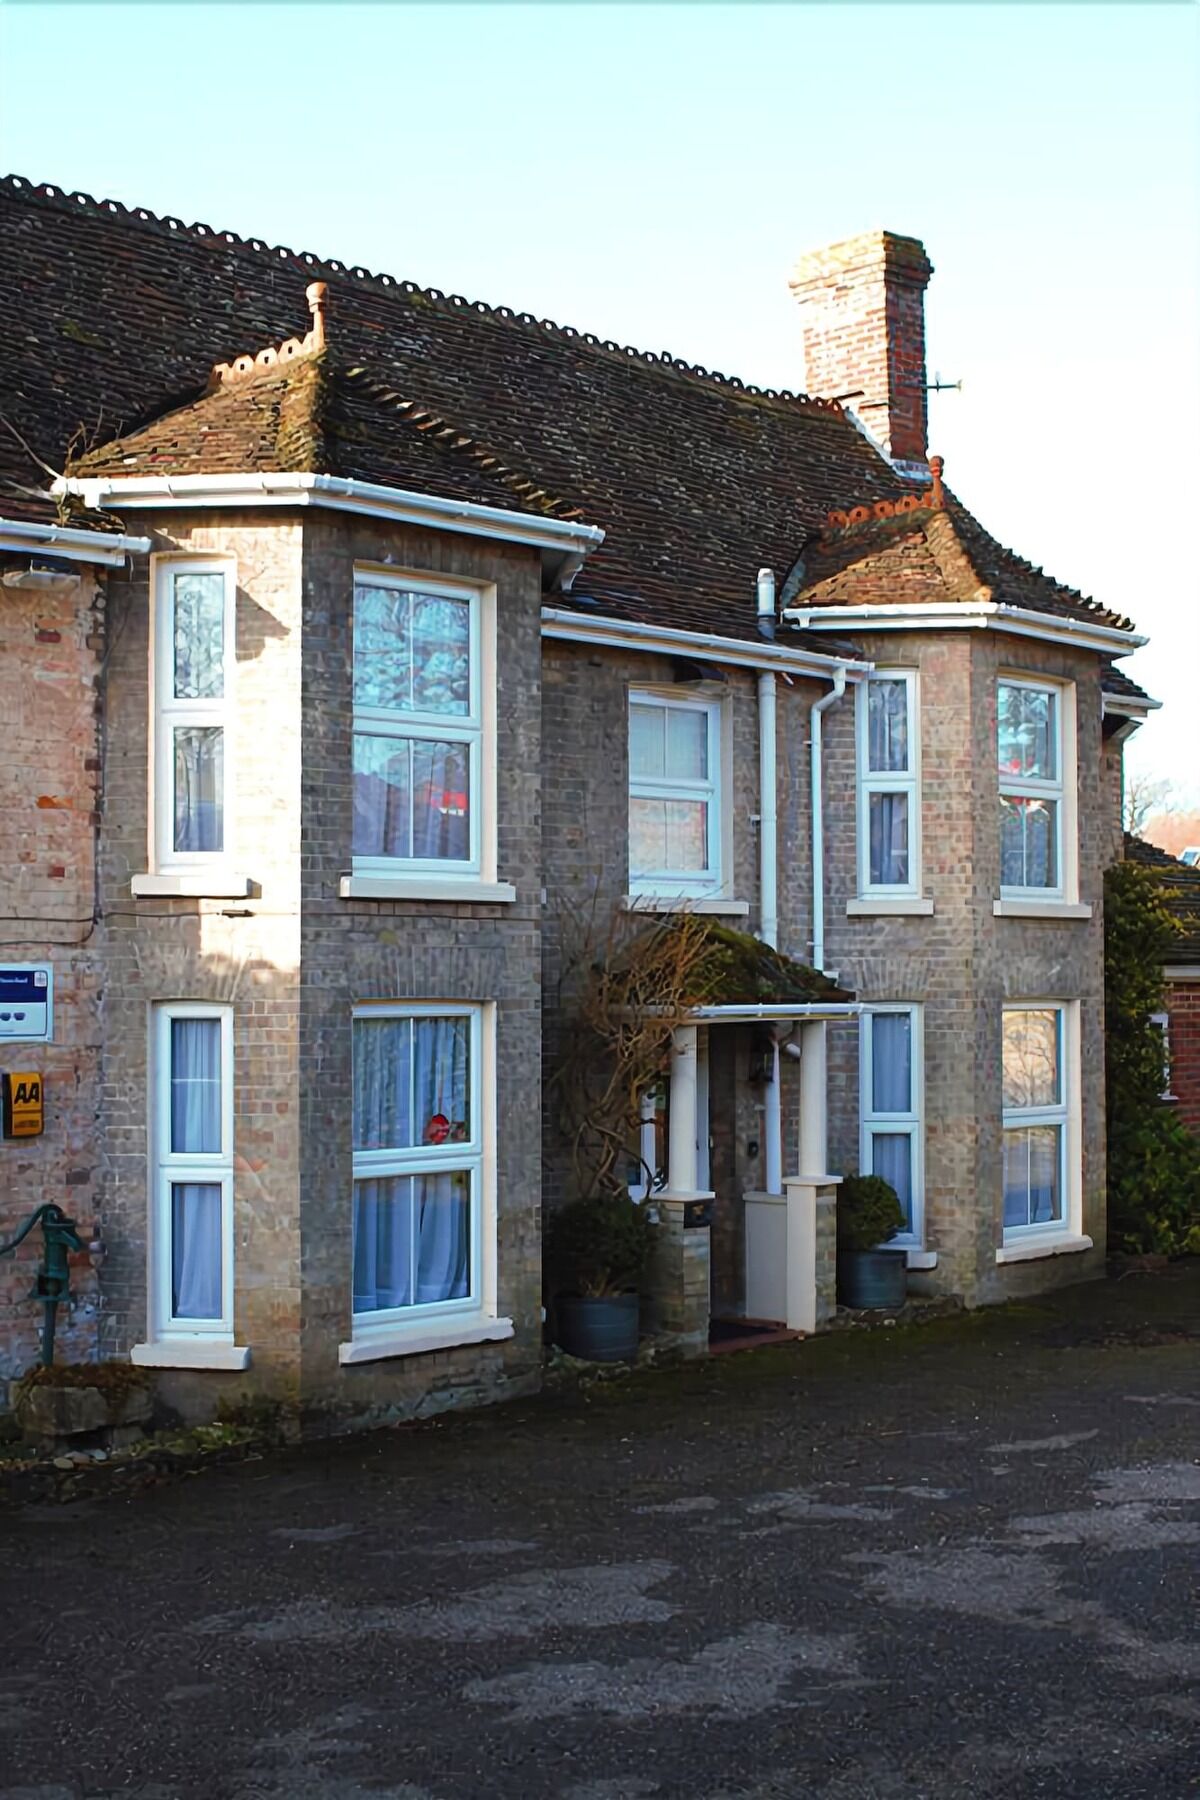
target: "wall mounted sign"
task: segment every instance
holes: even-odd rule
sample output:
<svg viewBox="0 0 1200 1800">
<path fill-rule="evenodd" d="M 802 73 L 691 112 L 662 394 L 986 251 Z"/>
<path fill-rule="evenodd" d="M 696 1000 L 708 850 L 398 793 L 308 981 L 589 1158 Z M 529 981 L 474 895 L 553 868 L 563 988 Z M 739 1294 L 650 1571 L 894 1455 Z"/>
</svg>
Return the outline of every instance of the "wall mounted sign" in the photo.
<svg viewBox="0 0 1200 1800">
<path fill-rule="evenodd" d="M 51 964 L 16 963 L 0 965 L 0 1042 L 51 1042 L 53 1037 L 53 973 Z"/>
<path fill-rule="evenodd" d="M 5 1072 L 2 1077 L 2 1102 L 3 1134 L 6 1139 L 23 1139 L 41 1135 L 44 1127 L 44 1087 L 42 1075 L 37 1071 Z"/>
</svg>

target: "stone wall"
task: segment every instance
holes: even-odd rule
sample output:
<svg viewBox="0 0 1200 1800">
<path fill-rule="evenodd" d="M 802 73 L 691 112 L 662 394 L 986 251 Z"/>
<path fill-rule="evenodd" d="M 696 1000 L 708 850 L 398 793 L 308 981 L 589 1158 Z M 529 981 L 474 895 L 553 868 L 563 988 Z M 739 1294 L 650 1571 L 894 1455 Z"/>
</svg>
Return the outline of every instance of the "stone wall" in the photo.
<svg viewBox="0 0 1200 1800">
<path fill-rule="evenodd" d="M 81 564 L 50 587 L 0 587 L 0 718 L 3 722 L 0 762 L 0 962 L 52 963 L 54 988 L 54 1042 L 0 1041 L 0 1070 L 37 1070 L 44 1078 L 45 1130 L 39 1139 L 0 1141 L 0 1241 L 8 1240 L 36 1205 L 53 1201 L 76 1219 L 87 1242 L 97 1215 L 99 1166 L 96 1120 L 100 1101 L 100 1004 L 103 934 L 96 917 L 95 853 L 102 727 L 98 686 L 105 646 L 105 598 L 102 580 Z M 44 1243 L 36 1230 L 14 1255 L 0 1259 L 0 1408 L 11 1381 L 37 1359 L 43 1308 L 28 1298 Z M 59 1358 L 72 1361 L 92 1360 L 96 1353 L 98 1285 L 85 1253 L 72 1255 L 72 1304 L 58 1313 Z M 0 558 L 5 571 L 27 568 L 28 558 Z"/>
</svg>

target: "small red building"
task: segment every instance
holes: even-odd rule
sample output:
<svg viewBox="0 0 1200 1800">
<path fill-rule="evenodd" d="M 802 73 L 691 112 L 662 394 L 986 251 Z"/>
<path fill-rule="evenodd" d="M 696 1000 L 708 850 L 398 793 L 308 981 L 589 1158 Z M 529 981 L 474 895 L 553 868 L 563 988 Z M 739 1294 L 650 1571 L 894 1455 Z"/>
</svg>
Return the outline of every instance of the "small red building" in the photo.
<svg viewBox="0 0 1200 1800">
<path fill-rule="evenodd" d="M 1177 1104 L 1180 1121 L 1193 1133 L 1200 1137 L 1200 867 L 1189 866 L 1156 846 L 1126 834 L 1126 857 L 1146 866 L 1160 876 L 1169 907 L 1182 929 L 1167 955 L 1165 967 L 1165 1008 L 1162 1018 L 1168 1046 L 1168 1097 Z"/>
</svg>

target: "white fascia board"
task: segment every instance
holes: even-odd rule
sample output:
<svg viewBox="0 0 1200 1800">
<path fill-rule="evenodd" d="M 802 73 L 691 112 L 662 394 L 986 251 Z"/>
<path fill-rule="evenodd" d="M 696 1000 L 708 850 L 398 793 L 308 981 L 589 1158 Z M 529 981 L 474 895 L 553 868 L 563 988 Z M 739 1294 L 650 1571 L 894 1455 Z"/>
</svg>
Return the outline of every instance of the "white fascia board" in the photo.
<svg viewBox="0 0 1200 1800">
<path fill-rule="evenodd" d="M 95 532 L 48 523 L 0 518 L 0 551 L 34 555 L 40 552 L 65 560 L 114 567 L 122 566 L 130 554 L 147 554 L 152 546 L 149 538 Z"/>
<path fill-rule="evenodd" d="M 1148 711 L 1161 709 L 1163 702 L 1148 696 L 1142 697 L 1108 693 L 1102 690 L 1102 716 L 1118 716 L 1137 720 L 1142 718 Z"/>
<path fill-rule="evenodd" d="M 123 510 L 186 507 L 276 505 L 322 507 L 527 545 L 581 559 L 604 540 L 602 527 L 523 513 L 324 474 L 247 472 L 207 475 L 60 478 L 53 484 L 52 493 L 81 497 L 91 507 Z"/>
<path fill-rule="evenodd" d="M 955 603 L 919 603 L 908 605 L 871 604 L 785 609 L 783 619 L 807 630 L 842 630 L 868 627 L 872 630 L 951 629 L 993 629 L 1101 651 L 1108 654 L 1123 654 L 1145 645 L 1150 640 L 1139 633 L 993 602 L 980 600 Z"/>
<path fill-rule="evenodd" d="M 702 1005 L 688 1010 L 688 1018 L 697 1022 L 730 1023 L 800 1019 L 841 1019 L 859 1015 L 863 1010 L 862 1003 L 809 1003 L 718 1004 Z"/>
<path fill-rule="evenodd" d="M 874 664 L 802 650 L 771 640 L 758 641 L 727 638 L 718 635 L 657 626 L 546 606 L 542 610 L 542 637 L 610 647 L 660 652 L 762 670 L 828 679 L 839 669 L 844 669 L 848 682 L 862 682 L 873 670 Z"/>
</svg>

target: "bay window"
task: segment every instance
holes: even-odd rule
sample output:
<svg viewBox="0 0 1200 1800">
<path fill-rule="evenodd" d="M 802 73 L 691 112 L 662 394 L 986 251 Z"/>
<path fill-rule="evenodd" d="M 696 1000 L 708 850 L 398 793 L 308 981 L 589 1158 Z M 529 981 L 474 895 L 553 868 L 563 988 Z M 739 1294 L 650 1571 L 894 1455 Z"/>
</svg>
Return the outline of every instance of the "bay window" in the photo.
<svg viewBox="0 0 1200 1800">
<path fill-rule="evenodd" d="M 483 1313 L 485 1300 L 485 1140 L 483 1011 L 479 1006 L 428 1005 L 362 1005 L 353 1018 L 353 1144 L 352 1281 L 355 1330 Z"/>
<path fill-rule="evenodd" d="M 1007 677 L 999 682 L 997 699 L 1001 885 L 1001 896 L 1033 895 L 1044 899 L 1064 896 L 1064 787 L 1063 694 L 1056 686 Z"/>
<path fill-rule="evenodd" d="M 858 864 L 859 894 L 864 897 L 917 898 L 921 892 L 920 849 L 920 797 L 917 684 L 914 671 L 888 671 L 875 673 L 859 689 L 857 713 L 858 745 Z"/>
<path fill-rule="evenodd" d="M 629 708 L 629 886 L 630 895 L 700 897 L 720 894 L 723 880 L 722 858 L 720 702 L 632 691 Z"/>
<path fill-rule="evenodd" d="M 1068 1071 L 1070 1064 L 1066 1007 L 1057 1003 L 1005 1007 L 1002 1017 L 1003 1154 L 1003 1218 L 1005 1243 L 1029 1234 L 1066 1230 L 1069 1219 L 1069 1112 Z"/>
<path fill-rule="evenodd" d="M 863 1012 L 860 1025 L 860 1167 L 863 1173 L 881 1176 L 894 1187 L 905 1217 L 905 1226 L 894 1241 L 897 1245 L 919 1248 L 923 1246 L 923 1015 L 920 1006 L 879 1005 Z"/>
<path fill-rule="evenodd" d="M 230 857 L 232 846 L 232 766 L 230 736 L 235 666 L 235 580 L 232 568 L 219 562 L 163 560 L 156 566 L 154 642 L 153 860 L 160 870 L 199 870 Z"/>
</svg>

